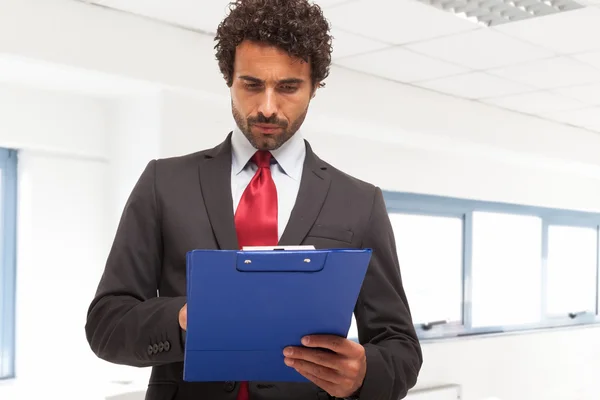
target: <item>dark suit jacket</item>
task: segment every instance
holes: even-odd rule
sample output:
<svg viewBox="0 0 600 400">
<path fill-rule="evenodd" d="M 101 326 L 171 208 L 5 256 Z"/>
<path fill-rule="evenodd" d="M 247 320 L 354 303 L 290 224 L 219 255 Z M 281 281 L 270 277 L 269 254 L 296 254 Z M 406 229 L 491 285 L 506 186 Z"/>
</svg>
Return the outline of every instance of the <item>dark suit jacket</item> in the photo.
<svg viewBox="0 0 600 400">
<path fill-rule="evenodd" d="M 178 312 L 186 302 L 186 252 L 193 249 L 238 249 L 234 220 L 230 181 L 232 149 L 229 135 L 223 143 L 212 149 L 184 156 L 150 161 L 126 203 L 97 293 L 89 308 L 86 329 L 88 342 L 96 355 L 113 363 L 152 368 L 146 400 L 194 399 L 235 400 L 238 386 L 237 382 L 189 383 L 182 381 L 184 341 L 178 322 Z M 307 244 L 320 248 L 373 248 L 373 255 L 355 309 L 359 339 L 366 349 L 367 371 L 360 398 L 371 400 L 395 400 L 403 398 L 416 381 L 422 362 L 421 350 L 413 325 L 400 274 L 393 232 L 380 189 L 344 174 L 318 158 L 306 142 L 307 151 L 299 194 L 288 224 L 280 240 L 281 245 Z M 330 398 L 326 393 L 311 383 L 286 383 L 250 382 L 251 400 L 313 400 Z"/>
</svg>

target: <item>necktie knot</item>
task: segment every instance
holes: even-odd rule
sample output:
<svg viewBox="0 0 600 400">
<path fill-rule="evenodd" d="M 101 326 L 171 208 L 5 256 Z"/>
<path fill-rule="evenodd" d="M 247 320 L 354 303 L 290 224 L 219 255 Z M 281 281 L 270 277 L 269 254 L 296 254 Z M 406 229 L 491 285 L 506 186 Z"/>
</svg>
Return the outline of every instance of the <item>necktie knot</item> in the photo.
<svg viewBox="0 0 600 400">
<path fill-rule="evenodd" d="M 252 160 L 259 168 L 270 168 L 271 161 L 272 157 L 272 155 L 269 151 L 265 151 L 261 150 L 259 151 L 258 151 L 253 155 Z"/>
</svg>

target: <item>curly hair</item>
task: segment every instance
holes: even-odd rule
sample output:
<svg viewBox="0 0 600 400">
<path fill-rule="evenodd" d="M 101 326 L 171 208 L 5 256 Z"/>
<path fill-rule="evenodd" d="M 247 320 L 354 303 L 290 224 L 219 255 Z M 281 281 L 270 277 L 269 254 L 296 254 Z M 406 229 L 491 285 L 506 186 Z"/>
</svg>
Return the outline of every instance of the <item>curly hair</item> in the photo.
<svg viewBox="0 0 600 400">
<path fill-rule="evenodd" d="M 313 85 L 319 83 L 320 88 L 324 86 L 323 80 L 328 76 L 331 62 L 332 44 L 332 37 L 329 32 L 330 27 L 319 6 L 311 3 L 307 0 L 238 0 L 229 4 L 230 12 L 218 27 L 215 39 L 218 43 L 215 47 L 219 68 L 230 88 L 233 82 L 233 73 L 236 48 L 243 40 L 250 40 L 270 44 L 283 50 L 293 57 L 301 59 L 311 64 L 311 77 Z"/>
</svg>

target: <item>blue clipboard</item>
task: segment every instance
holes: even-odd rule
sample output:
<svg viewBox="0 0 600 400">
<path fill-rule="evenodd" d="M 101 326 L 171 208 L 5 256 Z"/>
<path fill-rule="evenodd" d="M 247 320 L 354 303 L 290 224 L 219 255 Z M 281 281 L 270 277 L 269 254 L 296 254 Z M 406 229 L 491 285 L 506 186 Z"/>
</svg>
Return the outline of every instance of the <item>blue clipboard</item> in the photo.
<svg viewBox="0 0 600 400">
<path fill-rule="evenodd" d="M 258 251 L 214 250 L 194 250 L 187 253 L 187 286 L 188 318 L 184 362 L 184 380 L 190 382 L 223 381 L 247 381 L 304 382 L 308 380 L 284 363 L 283 349 L 288 346 L 300 346 L 302 336 L 313 334 L 328 334 L 347 337 L 353 313 L 372 253 L 371 249 L 332 249 L 328 250 L 262 250 Z"/>
</svg>

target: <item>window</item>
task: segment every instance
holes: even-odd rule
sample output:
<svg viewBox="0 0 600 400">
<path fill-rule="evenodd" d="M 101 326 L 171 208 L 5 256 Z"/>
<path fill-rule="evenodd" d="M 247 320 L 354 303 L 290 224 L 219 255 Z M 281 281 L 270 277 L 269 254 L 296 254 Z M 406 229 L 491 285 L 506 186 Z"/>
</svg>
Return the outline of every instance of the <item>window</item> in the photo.
<svg viewBox="0 0 600 400">
<path fill-rule="evenodd" d="M 553 317 L 561 317 L 583 313 L 595 313 L 597 307 L 596 302 L 598 242 L 598 230 L 593 227 L 581 227 L 550 225 L 548 229 L 547 284 L 546 314 Z"/>
<path fill-rule="evenodd" d="M 428 325 L 439 321 L 452 322 L 460 322 L 462 318 L 462 267 L 463 219 L 458 217 L 415 215 L 395 213 L 390 215 L 397 245 L 397 250 L 407 297 L 412 299 L 411 312 L 415 323 Z M 425 279 L 429 281 L 428 285 L 421 284 Z M 440 300 L 435 302 L 429 301 L 434 298 Z"/>
<path fill-rule="evenodd" d="M 413 321 L 421 339 L 449 337 L 595 323 L 599 323 L 600 298 L 599 294 L 600 214 L 401 193 L 384 192 L 385 198 L 396 241 L 403 282 L 413 317 Z"/>
<path fill-rule="evenodd" d="M 17 155 L 15 151 L 0 148 L 0 260 L 0 379 L 10 378 L 14 376 L 15 312 L 15 275 L 16 265 L 15 261 L 16 245 L 16 173 Z"/>
<path fill-rule="evenodd" d="M 473 216 L 472 249 L 472 327 L 502 325 L 514 325 L 540 322 L 541 317 L 542 253 L 542 220 L 538 217 L 495 213 L 475 212 Z"/>
</svg>

